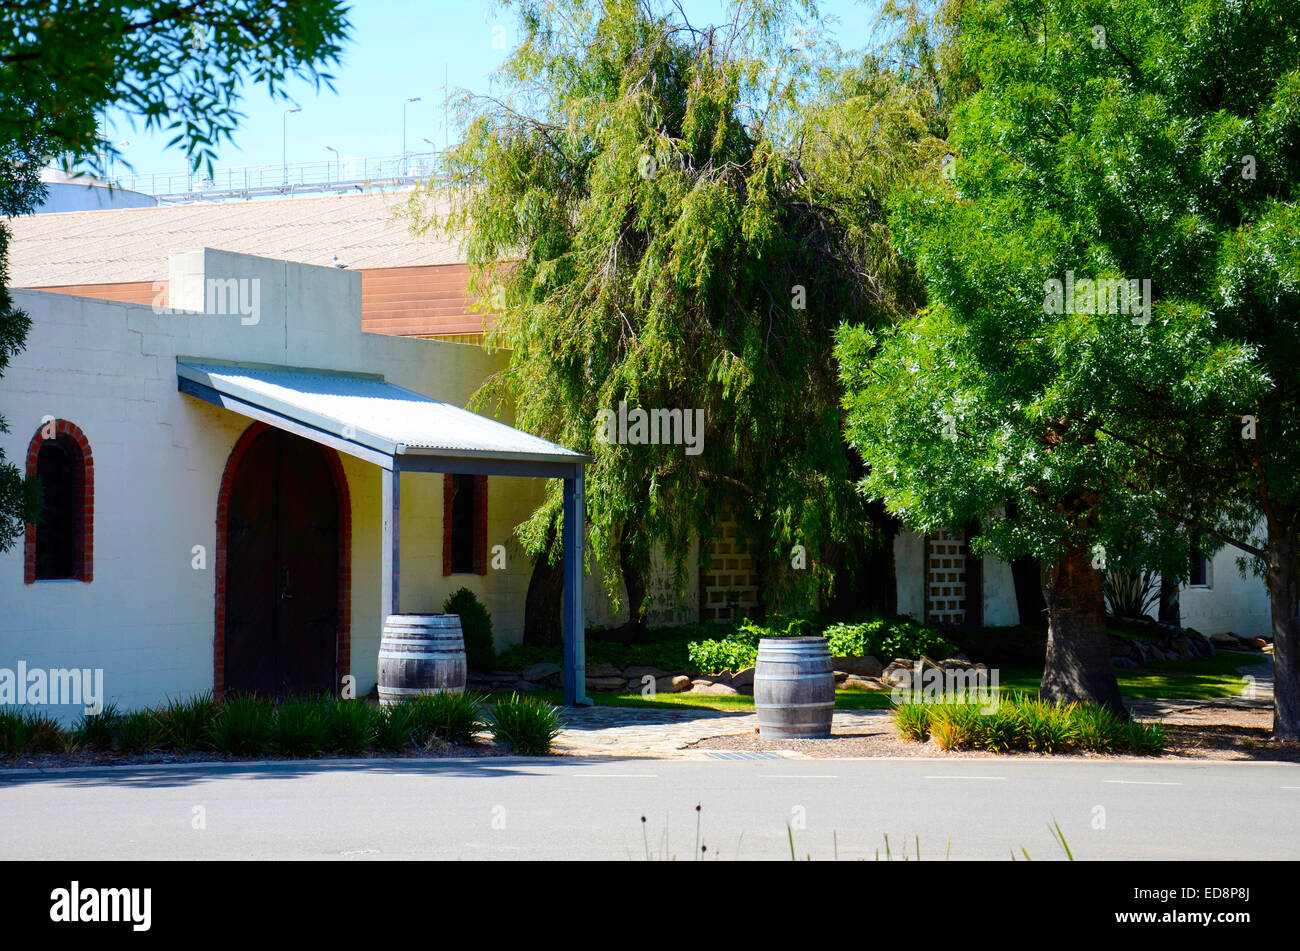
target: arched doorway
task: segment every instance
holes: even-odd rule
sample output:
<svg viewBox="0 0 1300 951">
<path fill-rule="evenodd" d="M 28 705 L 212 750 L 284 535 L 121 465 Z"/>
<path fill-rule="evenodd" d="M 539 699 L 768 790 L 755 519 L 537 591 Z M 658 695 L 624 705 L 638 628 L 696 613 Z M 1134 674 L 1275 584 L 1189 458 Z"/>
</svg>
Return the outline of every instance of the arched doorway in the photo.
<svg viewBox="0 0 1300 951">
<path fill-rule="evenodd" d="M 277 697 L 337 692 L 346 624 L 340 612 L 347 599 L 341 587 L 345 582 L 346 489 L 336 457 L 309 440 L 270 427 L 254 427 L 241 439 L 228 462 L 219 517 L 222 544 L 219 548 L 218 581 L 220 605 L 216 689 L 222 695 L 249 693 Z"/>
</svg>

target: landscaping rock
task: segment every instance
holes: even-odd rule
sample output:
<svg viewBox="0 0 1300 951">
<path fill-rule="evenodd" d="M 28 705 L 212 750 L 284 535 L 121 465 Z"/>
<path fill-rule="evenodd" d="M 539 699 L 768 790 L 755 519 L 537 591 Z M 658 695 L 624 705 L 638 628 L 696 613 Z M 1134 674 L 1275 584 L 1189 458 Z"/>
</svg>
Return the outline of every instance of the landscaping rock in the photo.
<svg viewBox="0 0 1300 951">
<path fill-rule="evenodd" d="M 836 669 L 833 673 L 836 684 L 840 684 L 850 676 L 848 672 Z"/>
<path fill-rule="evenodd" d="M 738 695 L 738 691 L 731 686 L 719 683 L 713 683 L 703 680 L 695 680 L 690 691 L 694 696 L 696 694 L 710 696 L 734 696 Z"/>
<path fill-rule="evenodd" d="M 884 666 L 873 656 L 842 656 L 832 658 L 834 669 L 853 675 L 876 678 L 880 676 Z"/>
<path fill-rule="evenodd" d="M 1139 665 L 1130 658 L 1121 656 L 1116 656 L 1112 658 L 1112 666 L 1123 669 L 1136 669 Z"/>
<path fill-rule="evenodd" d="M 514 690 L 525 692 L 531 692 L 540 688 L 537 684 L 525 680 L 521 680 L 512 685 Z"/>
<path fill-rule="evenodd" d="M 588 676 L 585 681 L 587 692 L 611 692 L 622 691 L 625 685 L 625 681 L 621 676 L 607 677 L 592 677 Z"/>
<path fill-rule="evenodd" d="M 1264 638 L 1260 637 L 1249 638 L 1249 644 L 1256 649 L 1262 650 L 1268 643 Z"/>
<path fill-rule="evenodd" d="M 841 689 L 878 690 L 885 689 L 884 685 L 878 680 L 865 678 L 851 674 L 839 685 Z"/>
<path fill-rule="evenodd" d="M 1189 642 L 1192 646 L 1197 656 L 1203 659 L 1213 658 L 1216 654 L 1216 649 L 1214 644 L 1211 639 L 1207 638 L 1198 632 L 1191 629 L 1187 629 L 1186 633 Z"/>
<path fill-rule="evenodd" d="M 881 682 L 889 686 L 896 686 L 907 687 L 911 685 L 913 676 L 913 666 L 909 663 L 895 661 L 882 671 L 880 678 Z"/>
<path fill-rule="evenodd" d="M 620 680 L 625 679 L 621 670 L 607 663 L 601 663 L 593 665 L 588 665 L 585 676 L 589 679 L 602 679 L 617 678 Z"/>
<path fill-rule="evenodd" d="M 542 662 L 528 666 L 522 671 L 521 676 L 524 681 L 539 682 L 553 676 L 562 675 L 562 668 L 554 663 Z"/>
<path fill-rule="evenodd" d="M 952 669 L 959 670 L 971 670 L 973 666 L 969 660 L 959 656 L 955 656 L 941 661 L 941 666 L 946 670 Z"/>
<path fill-rule="evenodd" d="M 655 686 L 656 693 L 671 693 L 682 692 L 691 689 L 692 683 L 690 678 L 684 675 L 671 675 L 662 677 L 656 679 Z"/>
<path fill-rule="evenodd" d="M 1222 647 L 1229 648 L 1235 648 L 1239 645 L 1239 640 L 1236 635 L 1230 632 L 1218 632 L 1208 636 L 1211 644 Z"/>
<path fill-rule="evenodd" d="M 731 685 L 738 689 L 747 686 L 752 687 L 754 679 L 755 668 L 751 666 L 743 669 L 732 675 L 731 681 Z"/>
<path fill-rule="evenodd" d="M 733 676 L 730 671 L 721 671 L 721 672 L 709 674 L 707 678 L 715 683 L 727 685 L 732 685 L 733 681 Z"/>
</svg>

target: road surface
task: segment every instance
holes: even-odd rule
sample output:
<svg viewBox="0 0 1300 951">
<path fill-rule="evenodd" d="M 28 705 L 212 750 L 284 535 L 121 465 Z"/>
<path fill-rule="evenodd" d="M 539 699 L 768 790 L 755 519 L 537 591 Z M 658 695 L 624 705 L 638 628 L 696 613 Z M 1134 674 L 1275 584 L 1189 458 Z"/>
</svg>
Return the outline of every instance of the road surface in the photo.
<svg viewBox="0 0 1300 951">
<path fill-rule="evenodd" d="M 1005 858 L 1024 849 L 1035 860 L 1065 857 L 1048 826 L 1057 821 L 1076 859 L 1293 859 L 1300 856 L 1300 765 L 1064 759 L 971 760 L 609 759 L 545 759 L 505 758 L 264 763 L 30 771 L 0 770 L 0 860 L 25 859 L 647 859 L 690 859 L 695 853 L 697 814 L 706 859 L 790 859 L 789 827 L 800 859 L 886 858 L 886 834 L 894 859 L 920 851 L 922 860 Z"/>
</svg>

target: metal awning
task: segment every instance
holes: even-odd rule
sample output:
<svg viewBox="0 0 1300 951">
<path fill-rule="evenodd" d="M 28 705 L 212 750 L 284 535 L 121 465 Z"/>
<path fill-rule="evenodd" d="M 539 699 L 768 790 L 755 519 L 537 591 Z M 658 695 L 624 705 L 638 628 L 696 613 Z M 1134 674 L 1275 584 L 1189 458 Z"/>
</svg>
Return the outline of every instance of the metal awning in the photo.
<svg viewBox="0 0 1300 951">
<path fill-rule="evenodd" d="M 180 391 L 299 434 L 390 469 L 395 459 L 405 471 L 473 472 L 477 474 L 565 476 L 591 458 L 481 415 L 392 384 L 377 375 L 178 358 L 177 369 Z"/>
<path fill-rule="evenodd" d="M 375 464 L 382 469 L 382 603 L 386 611 L 400 615 L 400 473 L 413 472 L 563 478 L 564 601 L 563 608 L 565 702 L 571 704 L 590 703 L 585 694 L 585 651 L 583 621 L 583 546 L 585 531 L 584 467 L 591 458 L 491 419 L 389 383 L 380 375 L 252 364 L 188 357 L 177 357 L 178 391 Z"/>
</svg>

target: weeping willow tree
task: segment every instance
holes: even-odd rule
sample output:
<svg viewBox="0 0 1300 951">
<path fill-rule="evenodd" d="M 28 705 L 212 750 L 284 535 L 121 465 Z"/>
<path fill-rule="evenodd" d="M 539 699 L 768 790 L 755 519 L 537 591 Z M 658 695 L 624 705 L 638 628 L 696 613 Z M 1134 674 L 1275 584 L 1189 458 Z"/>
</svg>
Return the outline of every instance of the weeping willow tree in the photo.
<svg viewBox="0 0 1300 951">
<path fill-rule="evenodd" d="M 757 564 L 763 608 L 808 603 L 833 579 L 822 552 L 874 535 L 877 523 L 854 489 L 854 459 L 843 440 L 840 389 L 833 357 L 836 326 L 887 321 L 901 305 L 892 276 L 880 265 L 871 182 L 844 169 L 841 138 L 929 134 L 899 104 L 876 95 L 865 76 L 813 69 L 810 49 L 825 35 L 812 4 L 754 0 L 736 4 L 723 24 L 705 27 L 690 23 L 676 6 L 645 0 L 525 0 L 516 4 L 521 40 L 501 69 L 502 96 L 463 98 L 465 133 L 436 176 L 415 192 L 409 210 L 413 228 L 462 236 L 474 295 L 498 317 L 486 344 L 509 350 L 509 363 L 475 397 L 479 407 L 514 406 L 517 426 L 593 455 L 586 477 L 590 553 L 603 568 L 616 604 L 624 581 L 633 630 L 642 624 L 647 572 L 660 545 L 683 591 L 695 537 L 706 546 L 723 517 L 733 518 Z M 606 439 L 605 420 L 621 406 L 631 421 L 636 410 L 678 411 L 704 426 L 695 446 Z M 558 560 L 559 490 L 555 485 L 517 535 L 537 562 L 533 589 Z M 891 113 L 884 125 L 856 122 L 838 107 L 857 96 L 870 98 Z M 525 639 L 545 639 L 553 630 L 537 630 L 534 609 Z"/>
</svg>

